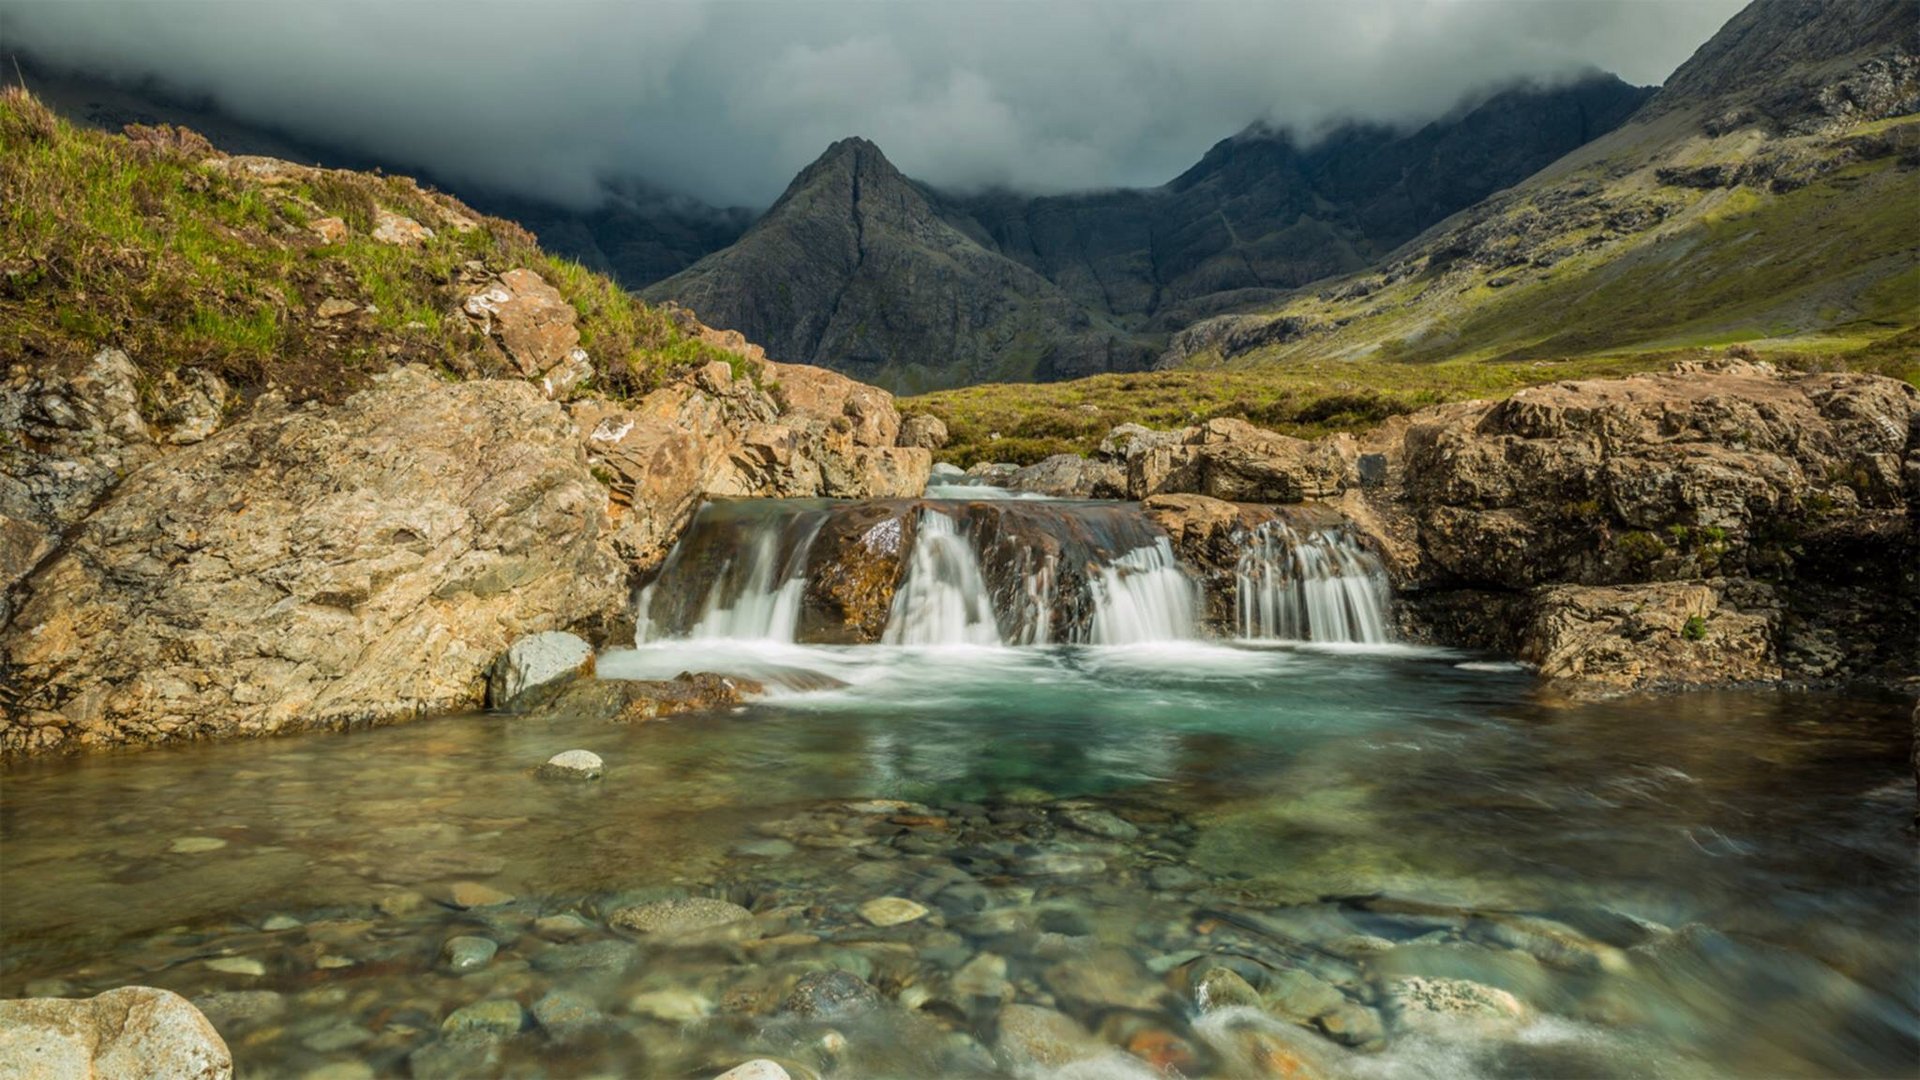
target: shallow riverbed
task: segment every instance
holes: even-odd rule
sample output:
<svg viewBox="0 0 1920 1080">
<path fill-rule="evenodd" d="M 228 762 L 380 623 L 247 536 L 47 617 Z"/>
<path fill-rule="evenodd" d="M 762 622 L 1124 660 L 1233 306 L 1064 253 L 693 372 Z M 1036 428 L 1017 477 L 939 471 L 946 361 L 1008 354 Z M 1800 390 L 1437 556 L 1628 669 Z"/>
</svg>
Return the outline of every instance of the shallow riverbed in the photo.
<svg viewBox="0 0 1920 1080">
<path fill-rule="evenodd" d="M 0 776 L 0 995 L 90 993 L 129 982 L 172 988 L 202 1003 L 248 1075 L 709 1076 L 751 1057 L 774 1057 L 797 1076 L 1107 1075 L 1241 1075 L 1289 1068 L 1361 1076 L 1804 1076 L 1907 1074 L 1920 1054 L 1920 877 L 1905 824 L 1914 795 L 1905 768 L 1910 702 L 1867 694 L 1722 692 L 1580 704 L 1556 700 L 1514 667 L 1436 650 L 1160 644 L 1135 648 L 832 648 L 705 643 L 663 645 L 603 659 L 602 673 L 648 677 L 713 667 L 766 677 L 775 696 L 742 710 L 625 727 L 596 716 L 455 716 L 394 728 L 18 764 Z M 681 896 L 724 898 L 753 912 L 752 921 L 648 934 L 610 924 L 615 912 Z M 1413 978 L 1464 979 L 1506 992 L 1490 1010 L 1422 1012 L 1407 991 Z M 1230 968 L 1265 1001 L 1203 1013 L 1194 991 L 1212 966 Z M 600 753 L 607 772 L 596 782 L 537 780 L 535 766 L 569 747 Z M 1055 1009 L 1078 1025 L 1046 1029 L 1008 1003 Z M 849 971 L 873 991 L 821 977 Z"/>
</svg>

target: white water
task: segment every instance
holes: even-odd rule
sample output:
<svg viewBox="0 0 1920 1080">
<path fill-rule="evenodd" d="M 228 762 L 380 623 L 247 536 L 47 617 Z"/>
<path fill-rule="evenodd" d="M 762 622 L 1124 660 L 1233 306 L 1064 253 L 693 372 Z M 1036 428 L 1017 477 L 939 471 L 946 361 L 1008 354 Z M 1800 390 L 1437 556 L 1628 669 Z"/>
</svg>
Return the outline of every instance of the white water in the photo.
<svg viewBox="0 0 1920 1080">
<path fill-rule="evenodd" d="M 1166 538 L 1159 538 L 1152 546 L 1137 548 L 1099 570 L 1095 588 L 1095 609 L 1091 630 L 1091 643 L 1106 645 L 1135 644 L 1192 639 L 1197 635 L 1197 586 L 1177 562 Z"/>
<path fill-rule="evenodd" d="M 1302 536 L 1282 522 L 1272 522 L 1255 531 L 1236 568 L 1237 632 L 1242 639 L 1380 644 L 1390 640 L 1387 607 L 1390 590 L 1381 562 L 1339 530 L 1318 531 Z"/>
<path fill-rule="evenodd" d="M 652 626 L 648 616 L 657 582 L 643 590 L 636 606 L 638 614 L 637 642 L 643 643 L 674 636 L 698 640 L 743 640 L 786 643 L 794 642 L 806 583 L 805 570 L 807 555 L 825 519 L 819 517 L 805 523 L 797 542 L 783 552 L 783 531 L 777 528 L 759 529 L 714 580 L 696 623 L 682 636 Z"/>
<path fill-rule="evenodd" d="M 921 513 L 905 579 L 896 594 L 882 641 L 890 645 L 999 645 L 1000 635 L 979 559 L 970 541 L 962 535 L 952 518 L 930 507 Z"/>
</svg>

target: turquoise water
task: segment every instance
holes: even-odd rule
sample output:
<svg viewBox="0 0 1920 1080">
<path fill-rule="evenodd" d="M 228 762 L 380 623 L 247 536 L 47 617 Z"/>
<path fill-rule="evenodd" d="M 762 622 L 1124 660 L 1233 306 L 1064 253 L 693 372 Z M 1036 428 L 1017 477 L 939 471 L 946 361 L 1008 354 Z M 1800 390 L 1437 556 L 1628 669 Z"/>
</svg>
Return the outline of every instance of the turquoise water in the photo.
<svg viewBox="0 0 1920 1080">
<path fill-rule="evenodd" d="M 1365 1076 L 1910 1075 L 1920 1053 L 1920 877 L 1906 825 L 1914 796 L 1905 765 L 1910 701 L 1871 693 L 1721 692 L 1579 703 L 1494 660 L 1410 647 L 1261 647 L 1178 642 L 1125 648 L 838 648 L 697 641 L 605 656 L 602 674 L 650 678 L 712 668 L 762 677 L 771 696 L 736 710 L 625 726 L 600 715 L 456 716 L 391 728 L 16 764 L 0 775 L 0 994 L 88 994 L 126 983 L 166 986 L 205 1002 L 247 1075 L 429 1075 L 448 1062 L 491 1074 L 709 1076 L 751 1057 L 777 1057 L 796 1076 L 1010 1075 L 1040 1073 L 1002 1029 L 1006 1001 L 1054 1008 L 1082 1026 L 1094 1049 L 1068 1075 L 1153 1075 L 1148 1059 L 1190 1075 L 1283 1074 L 1258 1039 L 1281 1040 L 1321 1074 Z M 1225 964 L 1267 993 L 1300 970 L 1379 1020 L 1380 1037 L 1351 1048 L 1274 1008 L 1203 1013 L 1191 987 L 1206 966 Z M 1525 1017 L 1496 1030 L 1461 1018 L 1421 1025 L 1395 1008 L 1393 986 L 1408 976 L 1464 978 L 1512 993 Z M 636 935 L 609 923 L 620 908 L 677 895 L 725 897 L 756 916 L 725 941 Z M 828 968 L 854 972 L 875 989 L 873 1009 L 825 1019 L 792 1006 L 795 980 Z M 485 1000 L 514 1000 L 530 1014 L 462 1059 L 435 1056 L 455 1009 Z M 586 784 L 537 780 L 534 767 L 570 747 L 601 754 L 606 776 Z M 887 895 L 916 900 L 928 914 L 900 926 L 874 927 L 859 906 Z M 495 942 L 493 959 L 469 972 L 448 969 L 442 947 L 461 934 Z M 588 1010 L 579 1030 L 531 1016 L 558 989 Z M 454 882 L 484 884 L 512 898 L 465 910 L 448 902 Z M 966 993 L 975 964 L 1004 963 L 1004 991 Z M 537 922 L 577 914 L 577 931 Z M 1121 822 L 1106 835 L 1075 822 Z"/>
</svg>

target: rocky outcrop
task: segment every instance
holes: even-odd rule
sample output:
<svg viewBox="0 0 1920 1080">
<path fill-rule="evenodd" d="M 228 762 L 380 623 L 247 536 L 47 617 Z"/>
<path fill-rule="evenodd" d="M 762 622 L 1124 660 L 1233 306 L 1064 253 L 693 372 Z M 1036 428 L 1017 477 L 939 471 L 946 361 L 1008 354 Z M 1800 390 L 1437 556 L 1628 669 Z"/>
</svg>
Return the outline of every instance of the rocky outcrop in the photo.
<svg viewBox="0 0 1920 1080">
<path fill-rule="evenodd" d="M 1310 499 L 1330 499 L 1360 484 L 1357 468 L 1358 452 L 1352 438 L 1340 437 L 1313 442 L 1282 435 L 1235 418 L 1217 418 L 1178 431 L 1154 431 L 1135 425 L 1119 426 L 1104 439 L 1095 459 L 1125 467 L 1125 496 L 1145 500 L 1161 494 L 1195 493 L 1231 502 L 1295 503 Z"/>
<path fill-rule="evenodd" d="M 16 614 L 0 637 L 12 702 L 0 731 L 0 748 L 12 753 L 378 722 L 480 704 L 485 671 L 498 653 L 523 632 L 588 624 L 622 611 L 626 596 L 624 571 L 606 544 L 603 488 L 590 475 L 567 415 L 527 383 L 444 383 L 418 369 L 404 367 L 337 407 L 282 408 L 265 398 L 247 420 L 132 474 L 23 585 Z"/>
<path fill-rule="evenodd" d="M 1057 454 L 1020 469 L 1005 480 L 1005 487 L 1015 491 L 1057 498 L 1086 499 L 1115 499 L 1127 497 L 1127 478 L 1124 468 L 1115 462 L 1084 458 L 1076 454 Z"/>
<path fill-rule="evenodd" d="M 88 999 L 38 998 L 0 1001 L 0 1075 L 13 1080 L 141 1080 L 158 1077 L 181 1080 L 231 1080 L 234 1065 L 228 1047 L 204 1015 L 176 993 L 148 987 L 122 987 Z"/>
<path fill-rule="evenodd" d="M 1125 462 L 1135 491 L 1214 592 L 1229 588 L 1239 538 L 1272 509 L 1232 504 L 1308 500 L 1368 537 L 1400 587 L 1404 627 L 1416 637 L 1518 653 L 1552 677 L 1623 686 L 1920 673 L 1920 542 L 1913 509 L 1920 504 L 1920 392 L 1896 380 L 1861 374 L 1791 374 L 1734 357 L 1681 364 L 1668 373 L 1532 387 L 1501 401 L 1444 405 L 1393 420 L 1365 436 L 1305 443 L 1221 419 L 1174 434 L 1117 428 L 1100 451 Z"/>
<path fill-rule="evenodd" d="M 594 374 L 587 352 L 581 348 L 575 308 L 537 273 L 522 267 L 504 272 L 467 297 L 461 308 L 481 332 L 495 342 L 521 376 L 540 380 L 548 396 L 563 398 Z"/>
<path fill-rule="evenodd" d="M 658 390 L 633 405 L 594 400 L 575 403 L 571 414 L 586 438 L 590 459 L 611 487 L 612 541 L 624 560 L 640 574 L 657 567 L 701 500 L 708 497 L 806 497 L 881 498 L 914 497 L 923 493 L 932 460 L 928 449 L 896 446 L 900 422 L 888 395 L 824 369 L 771 363 L 743 356 L 739 377 L 727 363 L 710 363 L 692 379 Z"/>
</svg>

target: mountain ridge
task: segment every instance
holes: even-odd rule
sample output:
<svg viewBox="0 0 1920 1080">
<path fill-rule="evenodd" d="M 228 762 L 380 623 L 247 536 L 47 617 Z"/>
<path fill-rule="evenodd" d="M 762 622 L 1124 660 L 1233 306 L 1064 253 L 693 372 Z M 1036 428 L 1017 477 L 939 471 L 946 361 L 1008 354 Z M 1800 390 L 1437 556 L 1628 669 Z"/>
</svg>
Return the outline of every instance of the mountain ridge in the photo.
<svg viewBox="0 0 1920 1080">
<path fill-rule="evenodd" d="M 1238 304 L 1360 267 L 1430 224 L 1625 120 L 1653 91 L 1593 73 L 1564 86 L 1512 86 L 1409 133 L 1379 125 L 1347 125 L 1312 143 L 1256 125 L 1217 143 L 1201 161 L 1161 187 L 1035 197 L 1000 191 L 956 196 L 906 178 L 867 139 L 841 140 L 799 174 L 779 201 L 734 245 L 643 291 L 650 299 L 678 301 L 782 355 L 835 368 L 897 389 L 914 390 L 994 379 L 1052 380 L 1099 372 L 1145 369 L 1159 356 L 1169 332 L 1209 304 Z M 851 148 L 880 162 L 883 190 L 916 201 L 910 229 L 876 234 L 898 264 L 946 264 L 953 273 L 921 277 L 905 295 L 843 283 L 837 289 L 811 279 L 802 303 L 793 304 L 792 282 L 821 273 L 807 245 L 769 240 L 769 233 L 809 237 L 850 227 L 794 220 L 803 213 L 841 214 L 842 199 L 795 200 Z M 857 326 L 886 323 L 888 333 L 864 336 L 812 330 L 837 320 Z M 1366 204 L 1340 201 L 1339 185 L 1365 184 Z M 882 299 L 919 305 L 911 312 L 867 304 Z"/>
</svg>

